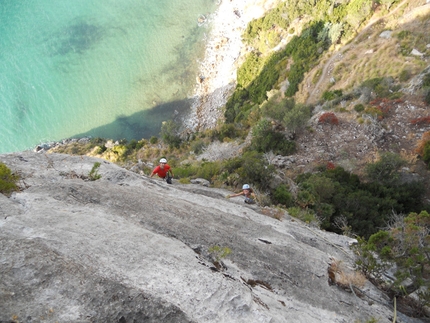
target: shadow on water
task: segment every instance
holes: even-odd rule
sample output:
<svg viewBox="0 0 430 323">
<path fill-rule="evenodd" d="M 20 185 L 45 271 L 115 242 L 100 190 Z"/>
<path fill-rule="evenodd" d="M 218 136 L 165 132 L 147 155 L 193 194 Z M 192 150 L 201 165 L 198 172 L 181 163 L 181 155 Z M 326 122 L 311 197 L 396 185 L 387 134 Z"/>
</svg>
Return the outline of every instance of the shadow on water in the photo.
<svg viewBox="0 0 430 323">
<path fill-rule="evenodd" d="M 173 119 L 177 120 L 188 113 L 194 99 L 184 99 L 186 100 L 175 101 L 168 103 L 158 105 L 148 110 L 144 110 L 133 114 L 129 116 L 118 116 L 114 122 L 90 130 L 90 131 L 73 136 L 74 138 L 91 137 L 101 137 L 116 140 L 125 139 L 129 140 L 134 139 L 139 140 L 143 138 L 149 138 L 152 136 L 159 136 L 161 128 L 162 122 Z"/>
</svg>

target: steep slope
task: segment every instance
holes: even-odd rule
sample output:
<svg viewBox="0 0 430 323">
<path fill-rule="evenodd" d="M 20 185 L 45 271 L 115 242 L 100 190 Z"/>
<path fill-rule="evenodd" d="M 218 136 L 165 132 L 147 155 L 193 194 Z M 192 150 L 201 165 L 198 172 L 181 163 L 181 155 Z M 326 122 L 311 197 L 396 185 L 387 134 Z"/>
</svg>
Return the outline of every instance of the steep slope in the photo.
<svg viewBox="0 0 430 323">
<path fill-rule="evenodd" d="M 364 322 L 373 318 L 380 322 L 391 322 L 393 314 L 391 301 L 366 282 L 352 293 L 333 280 L 338 273 L 328 271 L 329 264 L 343 265 L 343 275 L 353 263 L 353 256 L 349 246 L 351 239 L 311 228 L 285 215 L 280 221 L 265 215 L 262 209 L 247 207 L 239 198 L 231 200 L 223 198 L 229 192 L 195 185 L 167 184 L 159 180 L 143 177 L 100 159 L 66 155 L 25 152 L 0 156 L 3 163 L 21 176 L 21 191 L 8 198 L 0 194 L 0 260 L 0 322 L 260 322 Z M 102 177 L 95 182 L 80 179 L 88 174 L 95 162 L 102 162 L 99 172 Z M 215 246 L 232 250 L 228 257 L 211 252 Z M 396 322 L 414 322 L 403 317 Z M 359 284 L 350 279 L 351 286 Z"/>
<path fill-rule="evenodd" d="M 297 99 L 308 104 L 316 104 L 321 98 L 324 91 L 340 89 L 345 91 L 349 91 L 358 86 L 365 80 L 377 77 L 388 77 L 399 78 L 402 72 L 414 75 L 420 72 L 428 65 L 425 58 L 428 54 L 426 45 L 430 40 L 427 36 L 430 30 L 429 18 L 430 12 L 430 3 L 418 0 L 402 1 L 391 9 L 392 10 L 383 14 L 376 12 L 372 17 L 358 32 L 354 39 L 346 44 L 336 45 L 333 50 L 328 52 L 318 65 L 311 70 L 306 76 L 300 87 Z M 421 56 L 411 54 L 413 49 L 423 52 Z M 408 35 L 405 39 L 402 35 Z"/>
</svg>

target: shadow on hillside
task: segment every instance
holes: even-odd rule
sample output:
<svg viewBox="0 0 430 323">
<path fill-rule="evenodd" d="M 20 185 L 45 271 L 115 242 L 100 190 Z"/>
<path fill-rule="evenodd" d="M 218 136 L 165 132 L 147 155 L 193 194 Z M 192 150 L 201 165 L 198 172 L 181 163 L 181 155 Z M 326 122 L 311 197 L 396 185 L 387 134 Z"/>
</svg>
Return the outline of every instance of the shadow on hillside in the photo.
<svg viewBox="0 0 430 323">
<path fill-rule="evenodd" d="M 162 122 L 168 120 L 177 119 L 189 112 L 193 101 L 193 99 L 185 99 L 183 100 L 175 101 L 158 105 L 148 110 L 144 110 L 133 114 L 129 116 L 118 116 L 114 122 L 92 129 L 86 132 L 74 135 L 73 138 L 92 137 L 101 137 L 116 140 L 125 139 L 129 140 L 134 139 L 139 140 L 143 138 L 149 138 L 152 136 L 159 136 Z"/>
</svg>

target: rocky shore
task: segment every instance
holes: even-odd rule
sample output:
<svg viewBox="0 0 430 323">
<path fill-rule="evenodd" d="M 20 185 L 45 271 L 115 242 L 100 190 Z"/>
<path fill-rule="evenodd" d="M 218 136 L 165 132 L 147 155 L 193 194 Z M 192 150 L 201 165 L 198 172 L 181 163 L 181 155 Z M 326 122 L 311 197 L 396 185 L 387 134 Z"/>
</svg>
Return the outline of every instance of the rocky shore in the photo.
<svg viewBox="0 0 430 323">
<path fill-rule="evenodd" d="M 219 0 L 219 7 L 216 12 L 212 17 L 208 17 L 208 23 L 210 27 L 205 55 L 200 67 L 200 73 L 196 78 L 196 86 L 194 92 L 195 100 L 191 108 L 190 114 L 184 121 L 186 127 L 193 131 L 211 128 L 215 126 L 217 122 L 222 116 L 221 108 L 227 102 L 228 96 L 234 89 L 236 84 L 236 73 L 240 62 L 246 52 L 246 48 L 242 42 L 242 35 L 248 24 L 251 20 L 261 17 L 267 11 L 275 6 L 280 0 Z"/>
</svg>

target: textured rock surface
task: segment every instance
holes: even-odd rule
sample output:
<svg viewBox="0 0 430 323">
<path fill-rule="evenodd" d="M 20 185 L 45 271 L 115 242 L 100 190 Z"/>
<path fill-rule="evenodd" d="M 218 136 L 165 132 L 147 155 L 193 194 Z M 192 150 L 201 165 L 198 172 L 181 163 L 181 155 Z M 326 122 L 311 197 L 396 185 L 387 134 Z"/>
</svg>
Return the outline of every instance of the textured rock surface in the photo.
<svg viewBox="0 0 430 323">
<path fill-rule="evenodd" d="M 22 177 L 21 186 L 26 188 L 8 198 L 0 194 L 0 322 L 270 322 L 362 322 L 374 318 L 381 322 L 392 322 L 393 310 L 389 302 L 368 282 L 362 289 L 366 295 L 361 297 L 328 283 L 327 265 L 333 258 L 351 266 L 353 262 L 349 247 L 350 239 L 311 228 L 288 217 L 278 220 L 265 215 L 259 207 L 248 208 L 240 198 L 226 199 L 227 191 L 196 185 L 166 184 L 160 180 L 143 177 L 102 160 L 86 157 L 26 152 L 0 156 L 0 160 Z M 84 181 L 75 175 L 88 175 L 95 162 L 102 162 L 99 171 L 103 178 L 96 181 Z M 209 250 L 213 246 L 228 247 L 233 252 L 218 263 Z"/>
</svg>

